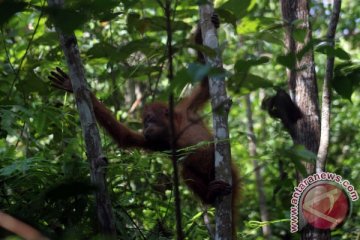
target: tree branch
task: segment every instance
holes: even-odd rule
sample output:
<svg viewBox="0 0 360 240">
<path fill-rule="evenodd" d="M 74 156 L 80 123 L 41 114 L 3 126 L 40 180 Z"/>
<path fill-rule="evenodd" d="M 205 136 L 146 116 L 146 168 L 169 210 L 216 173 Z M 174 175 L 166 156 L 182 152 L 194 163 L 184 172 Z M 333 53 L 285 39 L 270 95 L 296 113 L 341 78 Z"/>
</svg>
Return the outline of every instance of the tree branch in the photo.
<svg viewBox="0 0 360 240">
<path fill-rule="evenodd" d="M 331 100 L 331 92 L 330 83 L 333 77 L 334 65 L 334 56 L 327 56 L 326 71 L 323 86 L 322 104 L 321 127 L 320 143 L 318 152 L 317 156 L 316 167 L 316 172 L 323 172 L 325 169 L 326 160 L 328 151 L 330 134 L 330 122 Z M 327 40 L 329 45 L 334 49 L 334 41 L 336 30 L 337 25 L 339 18 L 341 7 L 341 0 L 334 0 L 332 13 L 330 22 L 327 33 Z"/>
</svg>

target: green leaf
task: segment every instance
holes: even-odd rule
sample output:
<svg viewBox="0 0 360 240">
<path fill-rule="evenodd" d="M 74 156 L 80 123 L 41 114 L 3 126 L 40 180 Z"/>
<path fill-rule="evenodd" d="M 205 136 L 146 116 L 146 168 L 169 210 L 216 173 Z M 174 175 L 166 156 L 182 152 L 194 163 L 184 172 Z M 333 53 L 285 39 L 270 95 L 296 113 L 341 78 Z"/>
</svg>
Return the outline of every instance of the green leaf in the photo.
<svg viewBox="0 0 360 240">
<path fill-rule="evenodd" d="M 351 97 L 354 90 L 353 87 L 352 82 L 350 78 L 342 77 L 338 77 L 334 78 L 333 84 L 332 84 L 336 92 L 344 98 L 350 100 L 351 102 Z"/>
<path fill-rule="evenodd" d="M 355 89 L 359 88 L 360 84 L 360 65 L 352 63 L 353 62 L 344 62 L 346 63 L 337 64 L 334 70 L 334 77 L 332 81 L 332 85 L 335 91 L 342 97 L 351 101 L 351 97 Z"/>
<path fill-rule="evenodd" d="M 59 43 L 59 42 L 58 38 L 57 33 L 53 32 L 47 32 L 41 35 L 41 36 L 34 40 L 35 43 L 39 45 L 54 45 Z"/>
<path fill-rule="evenodd" d="M 307 176 L 307 172 L 305 167 L 301 161 L 299 159 L 295 158 L 293 159 L 291 159 L 295 166 L 296 171 L 300 172 L 301 175 L 306 176 Z"/>
<path fill-rule="evenodd" d="M 252 74 L 248 74 L 248 75 L 244 83 L 243 87 L 251 91 L 256 90 L 260 88 L 266 88 L 273 87 L 273 86 L 272 82 L 266 79 L 256 75 Z"/>
<path fill-rule="evenodd" d="M 34 124 L 36 128 L 37 133 L 39 133 L 41 135 L 44 131 L 44 130 L 48 123 L 49 124 L 48 120 L 49 120 L 47 116 L 48 116 L 48 114 L 44 109 L 40 109 L 36 114 L 34 120 Z"/>
<path fill-rule="evenodd" d="M 227 10 L 231 12 L 239 19 L 243 18 L 247 13 L 253 9 L 256 4 L 256 0 L 240 0 L 242 1 L 236 0 L 229 0 L 222 5 L 218 8 Z"/>
<path fill-rule="evenodd" d="M 46 83 L 43 81 L 31 71 L 28 71 L 24 77 L 24 79 L 23 80 L 19 80 L 16 85 L 16 88 L 23 93 L 29 95 L 27 94 L 34 93 L 47 94 L 48 87 Z"/>
<path fill-rule="evenodd" d="M 116 57 L 116 55 L 117 49 L 113 46 L 105 42 L 101 42 L 96 44 L 85 53 L 91 58 L 110 58 L 112 59 Z"/>
<path fill-rule="evenodd" d="M 246 73 L 240 72 L 242 73 L 237 73 L 230 77 L 230 82 L 231 80 L 234 89 L 243 94 L 246 94 L 252 91 L 258 90 L 260 88 L 270 88 L 274 87 L 272 81 L 270 81 L 262 77 L 250 73 Z"/>
<path fill-rule="evenodd" d="M 28 4 L 22 1 L 10 0 L 2 0 L 4 1 L 0 1 L 0 26 L 1 26 L 5 23 L 18 12 L 20 12 L 24 10 L 26 7 L 27 5 Z"/>
<path fill-rule="evenodd" d="M 245 17 L 241 20 L 241 23 L 237 26 L 236 30 L 239 35 L 243 35 L 251 33 L 255 33 L 259 32 L 261 25 L 261 21 L 259 18 L 255 18 Z"/>
<path fill-rule="evenodd" d="M 241 60 L 243 59 L 238 60 L 235 64 L 235 72 L 237 73 L 244 72 L 248 72 L 251 67 L 254 66 L 261 65 L 266 63 L 269 62 L 270 59 L 268 57 L 262 56 L 262 57 L 255 59 Z"/>
<path fill-rule="evenodd" d="M 55 26 L 59 28 L 66 33 L 70 34 L 75 30 L 81 28 L 84 23 L 91 19 L 96 19 L 102 21 L 111 20 L 123 12 L 112 12 L 112 9 L 118 5 L 117 1 L 111 0 L 80 0 L 78 1 L 70 1 L 64 8 L 56 7 L 48 7 L 44 8 L 44 12 L 48 14 L 50 20 Z"/>
<path fill-rule="evenodd" d="M 280 35 L 273 32 L 264 31 L 259 34 L 258 33 L 258 38 L 272 44 L 275 44 L 280 46 L 284 46 L 284 42 L 283 41 L 279 36 Z"/>
<path fill-rule="evenodd" d="M 164 17 L 154 16 L 156 17 L 151 17 L 143 18 L 139 20 L 135 23 L 136 25 L 137 30 L 142 33 L 149 32 L 167 31 L 166 30 L 166 18 Z M 184 31 L 188 31 L 192 28 L 190 25 L 183 21 L 174 21 L 172 24 L 172 31 L 177 31 L 181 30 Z"/>
<path fill-rule="evenodd" d="M 110 21 L 118 17 L 118 16 L 123 14 L 123 12 L 105 12 L 98 15 L 98 17 L 99 21 L 102 22 Z"/>
<path fill-rule="evenodd" d="M 213 49 L 207 46 L 196 44 L 190 44 L 192 43 L 186 45 L 186 46 L 195 50 L 201 52 L 205 55 L 211 57 L 211 58 L 216 56 L 216 50 Z"/>
<path fill-rule="evenodd" d="M 3 176 L 10 176 L 14 174 L 19 172 L 24 173 L 28 171 L 32 165 L 35 158 L 30 158 L 26 159 L 22 159 L 15 161 L 9 165 L 6 166 L 1 168 L 0 171 L 0 175 Z"/>
<path fill-rule="evenodd" d="M 201 211 L 197 213 L 189 220 L 192 222 L 193 222 L 200 218 L 200 216 L 201 218 L 204 213 L 205 212 Z"/>
<path fill-rule="evenodd" d="M 306 36 L 307 32 L 307 30 L 302 28 L 296 28 L 293 32 L 293 38 L 298 42 L 304 43 L 305 41 Z"/>
<path fill-rule="evenodd" d="M 124 6 L 126 10 L 129 9 L 138 3 L 140 0 L 124 0 L 126 1 L 121 1 Z"/>
<path fill-rule="evenodd" d="M 315 50 L 320 53 L 327 55 L 329 57 L 336 57 L 342 60 L 344 60 L 348 61 L 351 59 L 349 54 L 346 51 L 339 47 L 335 48 L 327 43 L 326 42 L 322 44 L 318 46 L 317 46 Z"/>
<path fill-rule="evenodd" d="M 306 53 L 307 53 L 313 49 L 314 45 L 319 43 L 322 42 L 322 41 L 318 39 L 313 39 L 306 44 L 305 45 L 296 55 L 296 58 L 300 61 Z"/>
<path fill-rule="evenodd" d="M 318 156 L 312 152 L 308 150 L 303 146 L 305 145 L 296 145 L 292 147 L 291 150 L 295 155 L 303 161 L 305 161 L 311 163 L 315 163 L 316 157 Z"/>
<path fill-rule="evenodd" d="M 184 87 L 187 86 L 185 85 L 191 81 L 190 71 L 186 68 L 181 68 L 176 74 L 174 77 L 174 79 L 171 83 L 169 90 L 174 92 L 175 95 L 179 95 Z"/>
<path fill-rule="evenodd" d="M 85 11 L 81 11 L 68 8 L 49 7 L 44 9 L 44 10 L 49 16 L 50 21 L 57 27 L 59 28 L 66 33 L 70 34 L 76 29 L 80 29 L 83 24 L 88 20 L 90 16 L 87 15 Z"/>
<path fill-rule="evenodd" d="M 276 58 L 276 62 L 290 69 L 294 69 L 296 65 L 296 57 L 294 53 L 290 53 L 286 55 L 281 55 Z"/>
<path fill-rule="evenodd" d="M 139 29 L 139 25 L 140 15 L 136 13 L 129 13 L 127 17 L 127 29 L 129 33 L 133 33 L 136 29 Z M 144 33 L 144 31 L 139 31 L 142 33 Z"/>
<path fill-rule="evenodd" d="M 161 69 L 159 66 L 149 66 L 141 64 L 137 64 L 139 65 L 129 67 L 125 69 L 124 70 L 122 73 L 123 77 L 128 78 L 140 77 L 144 76 L 148 76 L 155 73 L 157 73 L 162 70 Z"/>
<path fill-rule="evenodd" d="M 231 24 L 236 30 L 236 22 L 237 20 L 235 15 L 230 11 L 226 9 L 222 8 L 217 8 L 215 11 L 219 16 L 221 19 L 221 23 L 227 23 Z"/>
<path fill-rule="evenodd" d="M 342 60 L 346 60 L 349 61 L 351 59 L 349 54 L 344 50 L 341 48 L 336 48 L 335 51 L 335 56 Z"/>
<path fill-rule="evenodd" d="M 87 51 L 87 55 L 91 58 L 107 58 L 115 62 L 123 61 L 127 59 L 131 54 L 139 51 L 146 55 L 150 54 L 154 54 L 154 52 L 164 47 L 159 45 L 154 39 L 150 38 L 142 38 L 144 39 L 134 40 L 129 42 L 121 47 L 117 48 L 109 44 L 104 42 L 95 44 L 92 48 Z"/>
<path fill-rule="evenodd" d="M 124 45 L 120 47 L 117 51 L 117 57 L 114 59 L 120 60 L 124 60 L 128 58 L 132 53 L 139 51 L 146 55 L 150 53 L 154 53 L 154 51 L 159 51 L 161 50 L 163 46 L 158 43 L 155 39 L 151 38 L 141 38 L 143 39 L 135 40 L 131 41 Z"/>
<path fill-rule="evenodd" d="M 320 45 L 318 45 L 315 49 L 315 51 L 326 55 L 330 57 L 334 57 L 335 55 L 335 51 L 333 47 L 329 45 L 325 42 Z"/>
</svg>

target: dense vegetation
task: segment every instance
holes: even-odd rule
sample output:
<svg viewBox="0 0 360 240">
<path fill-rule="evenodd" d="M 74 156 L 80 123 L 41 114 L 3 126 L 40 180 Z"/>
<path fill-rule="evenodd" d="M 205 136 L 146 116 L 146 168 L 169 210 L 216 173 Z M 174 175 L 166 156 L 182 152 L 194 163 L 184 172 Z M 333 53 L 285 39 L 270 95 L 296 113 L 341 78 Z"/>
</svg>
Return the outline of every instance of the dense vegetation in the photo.
<svg viewBox="0 0 360 240">
<path fill-rule="evenodd" d="M 178 1 L 174 14 L 175 84 L 169 86 L 167 79 L 165 47 L 166 39 L 164 12 L 156 1 L 124 0 L 119 2 L 94 0 L 66 1 L 66 11 L 56 12 L 44 0 L 0 1 L 1 48 L 0 57 L 0 201 L 0 209 L 32 225 L 54 239 L 96 239 L 96 223 L 93 191 L 97 189 L 90 183 L 89 167 L 84 150 L 84 142 L 73 97 L 51 87 L 46 76 L 57 66 L 67 69 L 53 22 L 68 31 L 75 30 L 90 89 L 114 112 L 118 119 L 134 129 L 141 129 L 141 104 L 155 100 L 166 100 L 171 88 L 179 99 L 185 86 L 199 80 L 198 73 L 205 70 L 195 63 L 195 46 L 189 41 L 190 33 L 198 19 L 198 6 L 195 0 Z M 300 159 L 306 158 L 313 162 L 312 156 L 299 146 L 295 147 L 280 122 L 272 120 L 260 107 L 264 94 L 273 94 L 276 88 L 286 88 L 286 67 L 292 67 L 293 57 L 285 54 L 284 36 L 281 15 L 278 1 L 251 0 L 243 1 L 230 0 L 216 2 L 222 23 L 219 33 L 227 79 L 228 92 L 233 100 L 229 122 L 233 160 L 239 169 L 242 181 L 242 199 L 239 208 L 240 215 L 238 233 L 244 239 L 262 239 L 261 225 L 253 162 L 249 155 L 248 146 L 245 95 L 250 93 L 257 141 L 257 158 L 262 171 L 267 205 L 274 239 L 289 239 L 290 196 L 296 183 L 296 170 L 301 171 Z M 356 1 L 344 0 L 337 32 L 335 51 L 330 51 L 322 43 L 326 33 L 331 7 L 328 1 L 311 1 L 311 19 L 314 41 L 311 45 L 314 49 L 318 84 L 322 85 L 326 55 L 336 56 L 335 78 L 332 83 L 333 90 L 330 149 L 328 157 L 327 170 L 341 175 L 352 182 L 356 189 L 360 190 L 360 103 L 359 84 L 360 80 L 359 23 L 360 6 Z M 165 154 L 146 153 L 135 150 L 119 150 L 103 130 L 102 139 L 104 152 L 109 160 L 107 177 L 119 239 L 170 239 L 174 237 L 174 216 L 171 163 Z M 203 207 L 182 183 L 180 190 L 182 202 L 181 206 L 185 233 L 188 239 L 205 239 L 209 236 L 202 217 Z M 360 233 L 360 204 L 355 201 L 350 220 L 332 234 L 333 239 L 355 239 Z M 205 118 L 211 127 L 211 110 L 209 106 L 205 110 Z M 305 33 L 300 30 L 294 32 L 294 38 L 301 42 Z M 132 105 L 140 96 L 140 105 Z M 0 230 L 0 236 L 6 236 L 7 232 Z M 215 210 L 209 209 L 210 217 Z"/>
</svg>

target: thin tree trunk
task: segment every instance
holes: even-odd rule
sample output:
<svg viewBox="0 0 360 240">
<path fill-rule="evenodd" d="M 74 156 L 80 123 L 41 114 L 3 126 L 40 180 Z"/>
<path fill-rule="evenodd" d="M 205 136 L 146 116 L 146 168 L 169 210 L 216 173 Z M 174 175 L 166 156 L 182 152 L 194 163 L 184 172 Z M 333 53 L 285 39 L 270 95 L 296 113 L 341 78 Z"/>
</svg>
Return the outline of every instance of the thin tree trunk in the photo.
<svg viewBox="0 0 360 240">
<path fill-rule="evenodd" d="M 169 98 L 169 117 L 170 121 L 171 149 L 171 156 L 173 168 L 174 197 L 175 201 L 174 203 L 175 207 L 176 228 L 177 238 L 179 240 L 185 239 L 182 228 L 181 209 L 181 201 L 179 191 L 178 161 L 176 146 L 175 128 L 174 121 L 174 96 L 171 91 Z M 172 0 L 166 0 L 164 8 L 165 13 L 166 17 L 167 43 L 167 48 L 168 70 L 168 77 L 170 84 L 173 79 L 173 58 L 172 35 L 172 27 L 171 23 L 172 19 L 171 20 L 172 13 L 171 4 Z M 162 3 L 159 1 L 160 5 Z"/>
<path fill-rule="evenodd" d="M 231 100 L 227 96 L 225 84 L 225 79 L 222 77 L 209 76 L 209 88 L 211 99 L 211 103 L 213 115 L 213 124 L 215 147 L 215 179 L 220 179 L 232 185 L 231 156 L 228 126 L 228 115 L 231 104 Z M 204 45 L 216 50 L 218 54 L 215 58 L 210 58 L 205 55 L 206 62 L 213 67 L 222 68 L 222 64 L 216 30 L 211 21 L 211 18 L 213 14 L 213 8 L 211 4 L 200 5 L 200 23 L 203 41 Z M 215 239 L 232 239 L 232 197 L 231 194 L 220 199 L 218 198 L 215 204 L 216 210 L 216 216 Z"/>
<path fill-rule="evenodd" d="M 107 189 L 106 178 L 106 174 L 105 170 L 108 164 L 106 157 L 102 153 L 101 141 L 98 129 L 96 123 L 95 117 L 89 91 L 86 84 L 83 65 L 81 60 L 76 38 L 74 34 L 64 34 L 59 28 L 55 29 L 58 33 L 60 38 L 60 42 L 68 64 L 72 85 L 80 120 L 85 142 L 87 158 L 91 166 L 90 169 L 91 182 L 98 187 L 95 193 L 96 201 L 96 209 L 100 232 L 112 238 L 115 238 L 116 234 L 115 222 L 110 199 Z M 48 0 L 49 6 L 55 6 L 61 8 L 63 5 L 63 0 Z"/>
<path fill-rule="evenodd" d="M 330 133 L 330 122 L 331 100 L 331 92 L 330 83 L 333 77 L 334 65 L 334 56 L 328 56 L 327 58 L 325 78 L 324 79 L 322 100 L 321 119 L 321 131 L 319 151 L 318 152 L 316 166 L 316 172 L 321 172 L 325 171 L 326 160 L 328 152 Z M 334 49 L 334 41 L 336 30 L 337 25 L 339 18 L 341 7 L 341 0 L 334 0 L 334 4 L 330 22 L 327 33 L 327 40 L 329 45 Z"/>
<path fill-rule="evenodd" d="M 260 167 L 257 160 L 255 159 L 257 155 L 256 137 L 255 136 L 253 125 L 254 124 L 252 115 L 250 93 L 246 97 L 246 102 L 247 122 L 248 128 L 249 150 L 249 155 L 254 159 L 253 164 L 255 171 L 256 184 L 258 192 L 259 206 L 260 210 L 261 222 L 268 222 L 270 218 L 269 219 L 269 214 L 267 209 L 266 200 L 266 195 L 264 189 L 264 185 Z M 267 224 L 262 227 L 263 234 L 266 239 L 270 239 L 271 235 L 271 229 L 269 224 Z"/>
</svg>

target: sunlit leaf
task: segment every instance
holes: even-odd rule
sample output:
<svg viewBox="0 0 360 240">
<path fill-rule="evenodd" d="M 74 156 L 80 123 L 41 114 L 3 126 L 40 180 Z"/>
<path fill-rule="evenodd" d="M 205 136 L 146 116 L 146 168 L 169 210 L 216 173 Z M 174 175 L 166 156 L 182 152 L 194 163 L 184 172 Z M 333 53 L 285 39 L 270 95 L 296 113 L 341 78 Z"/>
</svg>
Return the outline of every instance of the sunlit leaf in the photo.
<svg viewBox="0 0 360 240">
<path fill-rule="evenodd" d="M 259 30 L 261 26 L 261 20 L 257 18 L 253 18 L 245 17 L 241 20 L 241 22 L 237 27 L 237 33 L 241 35 L 244 34 L 254 33 L 259 32 Z"/>
</svg>

